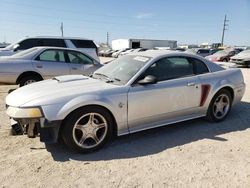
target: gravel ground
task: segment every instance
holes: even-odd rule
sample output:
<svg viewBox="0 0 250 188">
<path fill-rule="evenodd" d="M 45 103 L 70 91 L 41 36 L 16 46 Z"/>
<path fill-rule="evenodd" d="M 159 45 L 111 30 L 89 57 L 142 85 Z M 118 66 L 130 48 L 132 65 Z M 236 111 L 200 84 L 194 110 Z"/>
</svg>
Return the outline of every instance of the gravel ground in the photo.
<svg viewBox="0 0 250 188">
<path fill-rule="evenodd" d="M 85 155 L 74 153 L 70 151 L 62 145 L 58 144 L 48 145 L 39 142 L 39 138 L 29 139 L 25 136 L 10 136 L 10 131 L 9 120 L 5 112 L 5 108 L 4 99 L 9 89 L 14 87 L 4 86 L 0 86 L 0 181 L 0 187 L 109 187 L 221 187 L 250 187 L 250 76 L 250 69 L 242 69 L 247 87 L 246 93 L 240 105 L 235 106 L 226 120 L 220 123 L 210 123 L 202 119 L 193 120 L 117 138 L 103 149 L 95 153 Z"/>
</svg>

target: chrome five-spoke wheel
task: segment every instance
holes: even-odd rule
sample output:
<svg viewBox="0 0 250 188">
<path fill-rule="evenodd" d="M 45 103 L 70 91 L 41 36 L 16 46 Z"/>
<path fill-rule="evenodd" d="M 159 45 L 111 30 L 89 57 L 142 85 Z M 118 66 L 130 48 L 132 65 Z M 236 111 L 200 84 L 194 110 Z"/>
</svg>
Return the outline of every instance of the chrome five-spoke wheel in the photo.
<svg viewBox="0 0 250 188">
<path fill-rule="evenodd" d="M 213 107 L 213 111 L 214 115 L 217 119 L 221 119 L 228 113 L 230 106 L 230 102 L 229 98 L 226 94 L 222 94 L 218 96 L 215 101 Z"/>
<path fill-rule="evenodd" d="M 91 148 L 96 146 L 97 145 L 102 142 L 102 141 L 105 137 L 107 133 L 107 123 L 105 119 L 101 114 L 97 113 L 87 113 L 78 119 L 74 126 L 73 132 L 73 136 L 74 140 L 80 147 L 85 148 Z"/>
<path fill-rule="evenodd" d="M 105 109 L 100 107 L 94 106 L 83 107 L 78 109 L 73 112 L 63 121 L 61 135 L 64 142 L 67 146 L 75 150 L 85 153 L 94 151 L 100 148 L 110 139 L 113 134 L 113 120 L 111 114 Z"/>
<path fill-rule="evenodd" d="M 230 111 L 232 102 L 232 97 L 233 97 L 231 93 L 226 89 L 222 89 L 214 96 L 209 106 L 207 113 L 207 119 L 211 121 L 216 121 L 214 122 L 222 121 L 227 115 Z"/>
</svg>

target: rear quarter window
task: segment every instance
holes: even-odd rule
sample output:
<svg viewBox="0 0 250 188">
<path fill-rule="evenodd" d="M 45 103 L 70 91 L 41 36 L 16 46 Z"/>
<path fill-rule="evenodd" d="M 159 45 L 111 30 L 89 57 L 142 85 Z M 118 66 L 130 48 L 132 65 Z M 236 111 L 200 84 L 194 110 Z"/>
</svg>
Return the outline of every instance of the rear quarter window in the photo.
<svg viewBox="0 0 250 188">
<path fill-rule="evenodd" d="M 71 40 L 73 44 L 74 44 L 76 48 L 93 48 L 97 49 L 97 48 L 94 42 L 90 40 Z"/>
<path fill-rule="evenodd" d="M 194 67 L 194 70 L 195 74 L 204 74 L 209 72 L 209 70 L 205 64 L 205 63 L 200 60 L 193 58 L 188 59 L 193 63 Z"/>
</svg>

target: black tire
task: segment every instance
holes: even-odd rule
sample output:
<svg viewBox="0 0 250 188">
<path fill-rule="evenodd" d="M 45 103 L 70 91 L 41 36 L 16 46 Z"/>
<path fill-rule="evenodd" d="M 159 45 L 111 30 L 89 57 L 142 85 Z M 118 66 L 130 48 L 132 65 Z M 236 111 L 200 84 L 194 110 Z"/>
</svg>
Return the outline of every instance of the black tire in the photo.
<svg viewBox="0 0 250 188">
<path fill-rule="evenodd" d="M 232 96 L 230 92 L 226 89 L 221 89 L 221 90 L 217 92 L 211 101 L 208 109 L 206 117 L 209 121 L 214 122 L 218 122 L 222 121 L 226 118 L 229 113 L 231 109 L 232 101 Z M 218 98 L 218 97 L 222 95 L 226 95 L 228 97 L 229 101 L 228 100 L 229 104 L 228 109 L 225 115 L 221 118 L 217 118 L 215 114 L 214 113 L 214 108 L 215 102 Z"/>
<path fill-rule="evenodd" d="M 20 80 L 19 85 L 21 87 L 29 84 L 26 83 L 33 81 L 33 82 L 37 82 L 42 80 L 42 78 L 36 75 L 32 75 L 24 77 Z"/>
<path fill-rule="evenodd" d="M 85 153 L 87 153 L 95 151 L 103 147 L 111 138 L 113 134 L 114 126 L 113 120 L 109 112 L 106 110 L 102 108 L 94 106 L 89 106 L 87 107 L 83 107 L 77 110 L 72 113 L 63 121 L 61 135 L 64 142 L 68 147 L 78 152 Z M 87 148 L 83 146 L 81 147 L 74 138 L 75 130 L 74 128 L 76 123 L 84 116 L 89 113 L 93 113 L 101 115 L 106 121 L 107 125 L 105 129 L 107 128 L 106 133 L 103 137 L 102 141 L 95 146 L 91 147 L 92 148 Z"/>
</svg>

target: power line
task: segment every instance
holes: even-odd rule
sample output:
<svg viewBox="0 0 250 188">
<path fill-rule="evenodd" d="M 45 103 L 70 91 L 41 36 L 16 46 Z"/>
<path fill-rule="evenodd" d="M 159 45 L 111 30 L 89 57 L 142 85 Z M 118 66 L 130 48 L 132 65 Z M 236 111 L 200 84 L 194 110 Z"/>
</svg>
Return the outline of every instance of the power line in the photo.
<svg viewBox="0 0 250 188">
<path fill-rule="evenodd" d="M 170 34 L 168 33 L 175 33 L 176 35 L 176 31 L 174 27 L 171 27 L 167 29 L 163 28 L 159 29 L 155 28 L 148 28 L 142 27 L 144 28 L 139 27 L 127 28 L 116 27 L 111 30 L 117 31 L 128 32 L 132 31 L 136 33 L 141 33 L 142 31 L 145 33 L 153 33 L 158 32 Z M 30 25 L 38 27 L 55 28 L 53 27 L 57 24 L 54 22 L 48 21 L 45 23 L 39 23 L 39 25 L 35 22 L 23 20 L 13 20 L 8 18 L 1 21 L 4 23 L 6 22 L 7 23 L 2 25 L 6 26 L 11 22 L 19 24 L 23 24 Z M 109 29 L 109 26 L 106 25 L 105 27 L 101 26 L 92 26 L 84 27 L 84 22 L 83 21 L 81 22 L 77 22 L 77 25 L 73 24 L 67 24 L 67 26 L 71 29 L 97 30 L 98 31 L 106 29 Z M 182 32 L 183 34 L 196 32 L 200 32 L 204 29 L 200 27 L 195 28 L 193 27 L 188 27 L 190 28 L 185 28 L 185 31 Z M 6 29 L 6 27 L 2 27 L 2 29 Z M 83 23 L 83 24 L 79 24 L 79 23 Z"/>
<path fill-rule="evenodd" d="M 225 31 L 229 29 L 225 27 L 229 26 L 227 23 L 230 21 L 227 19 L 227 15 L 225 15 L 223 26 L 222 37 L 221 44 L 223 47 L 224 43 L 224 39 Z"/>
<path fill-rule="evenodd" d="M 33 8 L 49 10 L 53 11 L 53 13 L 56 11 L 63 13 L 63 14 L 68 13 L 78 15 L 82 15 L 82 12 L 80 11 L 73 11 L 68 9 L 54 8 L 43 6 L 39 6 L 31 4 L 15 2 L 8 1 L 4 0 L 0 0 L 1 1 L 6 4 L 10 4 L 23 7 L 29 7 Z M 136 16 L 129 16 L 131 17 L 113 15 L 109 14 L 97 14 L 90 12 L 83 12 L 87 15 L 91 15 L 101 17 L 102 19 L 100 22 L 103 21 L 103 16 L 104 17 L 110 17 L 106 19 L 109 20 L 109 18 L 117 18 L 121 19 L 134 20 L 143 21 L 143 19 L 140 20 L 136 19 Z M 156 18 L 147 18 L 147 21 L 151 21 L 154 22 L 159 21 L 163 23 L 170 22 L 173 20 L 171 18 L 167 19 L 167 18 L 162 19 Z M 190 22 L 186 21 L 181 23 L 182 25 L 185 24 L 195 24 L 208 23 L 208 22 L 212 23 L 212 21 L 206 20 L 208 21 L 203 20 L 202 22 Z M 20 12 L 21 14 L 25 14 L 27 12 Z M 119 24 L 121 22 L 116 22 L 116 24 Z M 15 11 L 13 10 L 10 12 L 12 13 Z M 1 12 L 4 12 L 4 10 L 1 10 Z M 107 22 L 105 23 L 109 23 L 111 22 Z M 53 16 L 54 17 L 49 17 L 51 18 L 55 17 Z M 153 24 L 148 24 L 151 25 Z"/>
<path fill-rule="evenodd" d="M 49 18 L 51 20 L 59 20 L 63 19 L 65 21 L 74 21 L 81 22 L 102 24 L 119 25 L 135 26 L 148 27 L 153 27 L 151 26 L 160 27 L 166 26 L 169 27 L 173 27 L 179 25 L 183 26 L 184 25 L 187 27 L 192 27 L 197 26 L 201 24 L 204 24 L 209 25 L 209 23 L 205 22 L 187 22 L 183 23 L 173 22 L 165 22 L 164 24 L 148 23 L 127 22 L 113 21 L 97 20 L 73 18 L 65 17 L 66 18 L 58 17 L 54 17 L 56 16 L 51 17 L 50 15 L 40 14 L 35 14 L 27 12 L 13 11 L 10 13 L 25 15 L 35 17 L 45 18 Z M 9 11 L 5 10 L 0 11 L 3 12 L 8 12 L 9 14 Z M 210 26 L 215 25 L 215 23 L 211 23 Z"/>
</svg>

